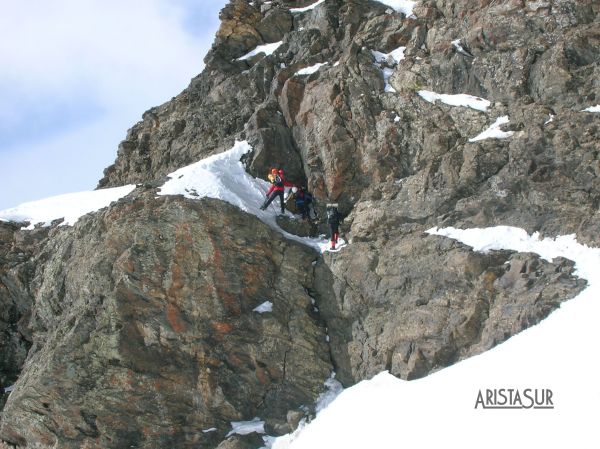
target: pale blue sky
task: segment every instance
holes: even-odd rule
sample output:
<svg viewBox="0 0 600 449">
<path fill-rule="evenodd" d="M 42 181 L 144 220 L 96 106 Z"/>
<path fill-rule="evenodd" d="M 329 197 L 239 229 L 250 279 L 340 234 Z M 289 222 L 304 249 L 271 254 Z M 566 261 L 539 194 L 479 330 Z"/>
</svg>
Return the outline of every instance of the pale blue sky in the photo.
<svg viewBox="0 0 600 449">
<path fill-rule="evenodd" d="M 23 202 L 63 193 L 94 189 L 104 169 L 114 161 L 118 144 L 132 125 L 139 120 L 144 111 L 168 100 L 186 87 L 190 79 L 203 69 L 202 61 L 213 40 L 218 24 L 218 11 L 226 4 L 225 0 L 28 0 L 18 1 L 0 0 L 0 210 Z"/>
</svg>

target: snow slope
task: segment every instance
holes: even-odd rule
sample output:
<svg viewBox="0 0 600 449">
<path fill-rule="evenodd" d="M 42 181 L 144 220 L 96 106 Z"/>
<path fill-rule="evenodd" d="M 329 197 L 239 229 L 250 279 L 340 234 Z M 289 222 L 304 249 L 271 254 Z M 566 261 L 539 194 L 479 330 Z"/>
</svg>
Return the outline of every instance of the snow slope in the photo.
<svg viewBox="0 0 600 449">
<path fill-rule="evenodd" d="M 168 175 L 170 179 L 161 187 L 159 195 L 183 195 L 188 198 L 197 199 L 204 197 L 219 199 L 228 202 L 246 212 L 256 216 L 267 225 L 281 233 L 288 238 L 310 246 L 322 252 L 327 251 L 328 241 L 321 238 L 309 238 L 299 237 L 283 230 L 277 225 L 276 216 L 280 210 L 276 199 L 267 210 L 263 211 L 259 209 L 263 203 L 270 184 L 266 181 L 252 177 L 246 172 L 243 164 L 240 160 L 244 155 L 252 151 L 252 147 L 245 141 L 236 141 L 233 147 L 228 151 L 209 157 L 187 166 L 179 169 Z M 341 238 L 339 248 L 345 243 Z"/>
<path fill-rule="evenodd" d="M 82 216 L 88 213 L 96 211 L 107 206 L 132 192 L 135 188 L 135 184 L 120 187 L 65 194 L 31 202 L 24 203 L 16 207 L 0 211 L 0 221 L 28 222 L 31 224 L 25 229 L 33 229 L 36 224 L 42 223 L 47 227 L 53 221 L 61 218 L 65 218 L 61 225 L 73 225 Z"/>
<path fill-rule="evenodd" d="M 589 286 L 575 298 L 565 303 L 540 324 L 524 331 L 486 353 L 469 359 L 419 380 L 405 382 L 385 372 L 345 390 L 309 424 L 293 434 L 266 440 L 272 449 L 343 449 L 432 448 L 522 448 L 547 447 L 600 448 L 600 434 L 597 429 L 597 405 L 600 401 L 600 364 L 597 347 L 600 340 L 600 327 L 596 324 L 600 318 L 600 249 L 579 244 L 573 235 L 541 240 L 537 234 L 530 236 L 522 229 L 503 226 L 483 229 L 430 229 L 429 233 L 459 240 L 479 251 L 498 249 L 534 252 L 547 259 L 561 256 L 576 261 L 577 275 L 588 280 Z M 552 389 L 555 409 L 505 410 L 475 409 L 478 391 L 493 388 Z"/>
</svg>

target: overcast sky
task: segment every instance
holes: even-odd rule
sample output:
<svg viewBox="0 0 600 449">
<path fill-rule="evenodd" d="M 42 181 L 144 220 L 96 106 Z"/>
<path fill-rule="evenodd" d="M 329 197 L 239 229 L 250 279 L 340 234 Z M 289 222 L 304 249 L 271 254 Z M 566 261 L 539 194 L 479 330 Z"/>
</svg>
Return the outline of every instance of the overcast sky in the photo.
<svg viewBox="0 0 600 449">
<path fill-rule="evenodd" d="M 0 0 L 0 210 L 25 202 L 58 194 L 93 189 L 102 175 L 103 169 L 115 160 L 118 143 L 125 137 L 127 129 L 140 120 L 143 112 L 170 99 L 186 88 L 190 79 L 202 70 L 204 56 L 210 47 L 218 24 L 218 11 L 226 4 L 226 0 Z"/>
</svg>

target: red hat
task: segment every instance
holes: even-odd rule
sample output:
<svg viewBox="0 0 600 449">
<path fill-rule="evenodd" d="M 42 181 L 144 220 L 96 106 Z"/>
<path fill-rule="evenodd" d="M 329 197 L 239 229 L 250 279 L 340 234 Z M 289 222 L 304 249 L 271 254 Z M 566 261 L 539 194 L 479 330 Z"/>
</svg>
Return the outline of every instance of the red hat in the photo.
<svg viewBox="0 0 600 449">
<path fill-rule="evenodd" d="M 278 173 L 281 175 L 285 174 L 284 173 L 284 170 L 280 169 Z"/>
</svg>

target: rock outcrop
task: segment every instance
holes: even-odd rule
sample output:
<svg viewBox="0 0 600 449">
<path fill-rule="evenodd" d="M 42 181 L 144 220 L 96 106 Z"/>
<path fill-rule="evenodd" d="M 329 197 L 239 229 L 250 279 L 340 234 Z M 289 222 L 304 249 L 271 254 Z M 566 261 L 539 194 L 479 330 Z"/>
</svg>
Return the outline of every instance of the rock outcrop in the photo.
<svg viewBox="0 0 600 449">
<path fill-rule="evenodd" d="M 260 438 L 227 436 L 229 422 L 261 417 L 272 434 L 295 427 L 285 419 L 290 409 L 297 414 L 312 406 L 332 368 L 346 386 L 386 369 L 405 379 L 417 378 L 488 349 L 541 320 L 584 287 L 567 260 L 544 261 L 535 255 L 498 252 L 479 254 L 459 243 L 425 233 L 433 226 L 478 227 L 513 225 L 548 236 L 575 233 L 582 242 L 600 245 L 600 114 L 583 111 L 600 103 L 600 6 L 596 0 L 420 1 L 409 17 L 379 2 L 367 0 L 326 0 L 309 11 L 289 11 L 315 2 L 232 0 L 221 14 L 222 23 L 203 70 L 178 97 L 145 113 L 120 145 L 116 163 L 107 169 L 99 187 L 143 183 L 133 195 L 103 211 L 87 216 L 72 228 L 60 227 L 30 233 L 0 222 L 0 300 L 3 307 L 0 382 L 7 385 L 19 378 L 1 415 L 0 438 L 23 447 L 260 447 Z M 346 218 L 341 231 L 350 244 L 339 252 L 321 256 L 309 248 L 287 240 L 255 218 L 219 201 L 155 198 L 153 189 L 173 170 L 229 148 L 236 139 L 247 139 L 255 149 L 246 167 L 254 176 L 264 176 L 271 165 L 285 168 L 291 181 L 309 185 L 320 210 L 326 202 L 337 201 Z M 490 101 L 486 109 L 427 102 L 425 91 L 448 95 L 467 94 Z M 296 234 L 313 235 L 323 229 L 280 219 L 279 225 Z M 503 116 L 503 139 L 473 139 Z M 280 43 L 273 53 L 241 58 L 260 45 Z M 265 300 L 273 302 L 273 312 L 261 315 L 252 310 Z"/>
<path fill-rule="evenodd" d="M 192 201 L 175 197 L 154 199 L 151 193 L 117 205 L 104 212 L 81 219 L 72 229 L 56 229 L 41 254 L 45 264 L 38 266 L 31 287 L 36 293 L 36 305 L 28 325 L 34 340 L 21 376 L 3 412 L 2 438 L 19 445 L 71 448 L 150 447 L 215 447 L 230 429 L 230 422 L 263 418 L 271 431 L 291 431 L 284 420 L 288 411 L 312 403 L 332 369 L 323 322 L 314 314 L 311 296 L 314 252 L 297 243 L 287 241 L 257 219 L 217 200 Z M 267 300 L 273 303 L 272 312 L 259 313 L 252 310 Z"/>
</svg>

